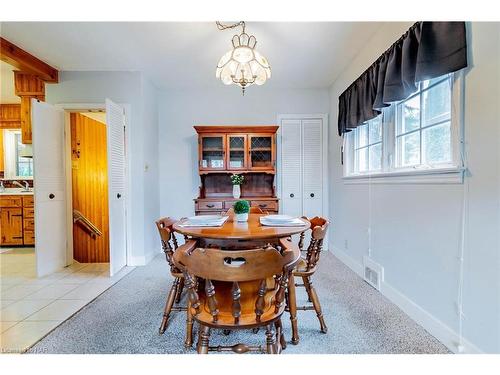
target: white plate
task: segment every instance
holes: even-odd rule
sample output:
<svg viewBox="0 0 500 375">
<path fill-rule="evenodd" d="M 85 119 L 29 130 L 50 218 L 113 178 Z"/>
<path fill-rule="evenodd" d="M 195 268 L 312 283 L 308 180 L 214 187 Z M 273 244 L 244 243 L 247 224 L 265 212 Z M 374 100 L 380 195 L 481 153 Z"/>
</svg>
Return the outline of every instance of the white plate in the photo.
<svg viewBox="0 0 500 375">
<path fill-rule="evenodd" d="M 198 215 L 200 216 L 196 216 L 188 217 L 188 220 L 191 222 L 205 222 L 221 220 L 223 217 L 220 215 Z"/>
<path fill-rule="evenodd" d="M 265 220 L 269 222 L 284 222 L 291 221 L 295 219 L 296 218 L 288 215 L 266 215 L 265 217 L 264 215 Z"/>
</svg>

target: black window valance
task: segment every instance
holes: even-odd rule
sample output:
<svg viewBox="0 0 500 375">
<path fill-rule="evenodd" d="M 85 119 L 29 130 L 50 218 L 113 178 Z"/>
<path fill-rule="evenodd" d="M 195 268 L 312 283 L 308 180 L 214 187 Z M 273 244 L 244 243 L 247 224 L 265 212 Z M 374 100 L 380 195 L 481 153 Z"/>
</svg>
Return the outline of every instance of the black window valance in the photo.
<svg viewBox="0 0 500 375">
<path fill-rule="evenodd" d="M 467 55 L 465 22 L 417 22 L 388 49 L 357 79 L 339 96 L 338 131 L 340 136 L 367 121 L 379 115 L 383 107 L 389 106 L 391 102 L 403 100 L 416 91 L 418 82 L 436 77 L 459 70 L 467 66 Z"/>
</svg>

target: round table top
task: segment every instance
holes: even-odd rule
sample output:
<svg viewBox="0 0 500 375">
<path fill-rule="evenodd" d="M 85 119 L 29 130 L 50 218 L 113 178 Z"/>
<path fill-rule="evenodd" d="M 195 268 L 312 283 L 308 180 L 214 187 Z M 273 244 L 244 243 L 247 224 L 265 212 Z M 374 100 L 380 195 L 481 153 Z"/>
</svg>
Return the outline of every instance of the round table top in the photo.
<svg viewBox="0 0 500 375">
<path fill-rule="evenodd" d="M 307 220 L 301 219 L 304 223 L 304 226 L 284 227 L 274 227 L 261 225 L 259 219 L 264 214 L 249 214 L 248 222 L 238 222 L 234 221 L 234 217 L 230 215 L 226 222 L 220 227 L 185 227 L 181 225 L 185 219 L 182 219 L 173 226 L 174 231 L 189 236 L 196 238 L 201 238 L 227 240 L 249 240 L 282 238 L 301 233 L 310 228 L 310 224 Z"/>
</svg>

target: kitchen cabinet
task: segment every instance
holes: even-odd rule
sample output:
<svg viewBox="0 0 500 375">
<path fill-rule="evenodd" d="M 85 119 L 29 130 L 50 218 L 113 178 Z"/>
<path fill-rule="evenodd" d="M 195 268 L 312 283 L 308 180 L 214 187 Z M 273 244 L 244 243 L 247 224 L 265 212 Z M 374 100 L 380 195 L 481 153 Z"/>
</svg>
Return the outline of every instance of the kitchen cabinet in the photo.
<svg viewBox="0 0 500 375">
<path fill-rule="evenodd" d="M 2 195 L 0 199 L 0 246 L 5 246 L 34 245 L 34 203 L 32 195 Z"/>
</svg>

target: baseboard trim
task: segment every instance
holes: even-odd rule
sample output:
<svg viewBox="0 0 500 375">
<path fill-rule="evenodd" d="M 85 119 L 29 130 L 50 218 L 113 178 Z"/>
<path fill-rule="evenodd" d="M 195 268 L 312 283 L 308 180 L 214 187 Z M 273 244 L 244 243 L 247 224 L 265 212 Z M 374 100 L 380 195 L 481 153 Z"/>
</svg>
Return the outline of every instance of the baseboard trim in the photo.
<svg viewBox="0 0 500 375">
<path fill-rule="evenodd" d="M 143 256 L 141 256 L 131 257 L 128 266 L 143 266 L 147 264 L 156 256 L 162 252 L 161 250 L 155 249 L 157 251 L 152 251 Z"/>
<path fill-rule="evenodd" d="M 458 333 L 418 305 L 394 287 L 383 280 L 381 284 L 380 293 L 390 300 L 418 324 L 420 325 L 450 350 L 454 353 L 473 354 L 482 354 L 483 352 L 476 346 L 462 337 L 461 348 L 459 346 L 460 341 Z M 330 249 L 335 256 L 363 279 L 363 265 L 347 254 L 343 251 L 331 245 Z"/>
</svg>

